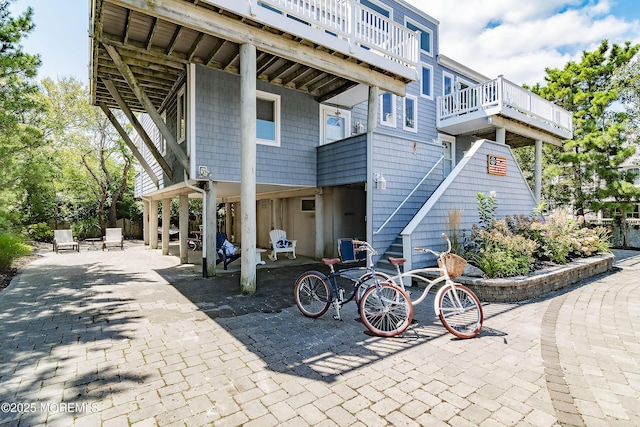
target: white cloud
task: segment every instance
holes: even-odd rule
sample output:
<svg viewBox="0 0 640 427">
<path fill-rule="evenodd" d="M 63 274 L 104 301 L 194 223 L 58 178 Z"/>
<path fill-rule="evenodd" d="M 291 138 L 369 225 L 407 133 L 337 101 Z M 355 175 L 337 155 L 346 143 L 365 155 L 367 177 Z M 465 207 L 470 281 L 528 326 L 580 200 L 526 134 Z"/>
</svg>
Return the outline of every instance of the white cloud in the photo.
<svg viewBox="0 0 640 427">
<path fill-rule="evenodd" d="M 612 1 L 604 0 L 545 0 L 532 1 L 510 0 L 451 0 L 435 2 L 431 0 L 406 0 L 411 4 L 440 21 L 440 52 L 491 78 L 501 75 L 517 84 L 544 82 L 545 68 L 562 68 L 569 61 L 579 61 L 583 50 L 593 50 L 604 38 L 613 43 L 622 43 L 629 40 L 640 44 L 640 21 L 611 15 Z"/>
</svg>

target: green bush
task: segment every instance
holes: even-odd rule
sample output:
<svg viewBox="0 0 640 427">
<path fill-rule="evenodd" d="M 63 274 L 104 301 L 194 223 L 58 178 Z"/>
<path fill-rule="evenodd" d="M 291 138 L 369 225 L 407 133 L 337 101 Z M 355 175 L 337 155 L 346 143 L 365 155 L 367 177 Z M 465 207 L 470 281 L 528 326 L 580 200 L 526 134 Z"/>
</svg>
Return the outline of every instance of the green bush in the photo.
<svg viewBox="0 0 640 427">
<path fill-rule="evenodd" d="M 590 256 L 610 251 L 610 231 L 602 227 L 592 229 L 584 226 L 578 221 L 570 217 L 567 211 L 561 210 L 555 212 L 544 222 L 537 217 L 522 215 L 508 216 L 503 220 L 495 220 L 496 205 L 494 193 L 488 199 L 479 192 L 478 197 L 479 225 L 473 225 L 471 236 L 472 249 L 464 255 L 470 262 L 480 268 L 488 277 L 508 277 L 526 274 L 545 261 L 561 264 L 565 264 L 573 258 Z"/>
<path fill-rule="evenodd" d="M 46 223 L 43 222 L 39 223 L 30 225 L 27 229 L 27 234 L 29 238 L 36 241 L 45 242 L 51 242 L 54 234 L 50 227 Z"/>
<path fill-rule="evenodd" d="M 6 269 L 10 268 L 14 260 L 20 257 L 28 255 L 31 253 L 31 247 L 23 243 L 23 240 L 19 237 L 10 233 L 2 233 L 0 236 L 0 269 Z"/>
<path fill-rule="evenodd" d="M 80 239 L 95 238 L 102 237 L 102 230 L 99 223 L 97 219 L 87 219 L 78 221 L 72 225 L 72 232 L 74 236 Z"/>
<path fill-rule="evenodd" d="M 470 262 L 480 268 L 490 277 L 508 277 L 526 274 L 531 271 L 535 259 L 534 254 L 539 246 L 536 242 L 523 236 L 513 234 L 509 232 L 504 220 L 494 221 L 494 226 L 492 230 L 486 230 L 475 227 L 472 236 L 477 246 L 477 252 L 467 256 Z"/>
</svg>

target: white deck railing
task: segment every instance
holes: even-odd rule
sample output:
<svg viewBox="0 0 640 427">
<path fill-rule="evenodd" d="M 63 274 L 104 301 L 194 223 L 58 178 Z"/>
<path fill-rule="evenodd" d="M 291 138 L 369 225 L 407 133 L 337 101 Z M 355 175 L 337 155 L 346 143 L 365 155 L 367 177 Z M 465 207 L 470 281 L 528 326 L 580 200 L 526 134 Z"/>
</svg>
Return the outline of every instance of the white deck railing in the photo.
<svg viewBox="0 0 640 427">
<path fill-rule="evenodd" d="M 365 7 L 353 0 L 259 0 L 258 3 L 281 12 L 293 18 L 350 41 L 354 45 L 360 45 L 407 65 L 415 67 L 419 60 L 419 41 L 415 32 L 372 10 Z"/>
<path fill-rule="evenodd" d="M 510 108 L 527 116 L 541 121 L 551 126 L 567 132 L 573 132 L 572 114 L 535 94 L 503 78 L 503 76 L 491 81 L 456 91 L 452 93 L 438 98 L 438 120 L 443 120 L 481 110 L 486 110 L 496 107 L 500 109 Z"/>
</svg>

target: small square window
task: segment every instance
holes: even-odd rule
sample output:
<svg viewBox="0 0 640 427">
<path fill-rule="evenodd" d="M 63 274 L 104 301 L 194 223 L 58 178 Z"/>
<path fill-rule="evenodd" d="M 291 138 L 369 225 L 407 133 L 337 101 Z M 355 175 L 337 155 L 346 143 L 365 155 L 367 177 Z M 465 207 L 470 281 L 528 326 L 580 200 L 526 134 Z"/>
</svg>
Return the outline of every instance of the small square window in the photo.
<svg viewBox="0 0 640 427">
<path fill-rule="evenodd" d="M 315 198 L 308 198 L 304 199 L 301 199 L 301 211 L 304 212 L 315 212 Z"/>
</svg>

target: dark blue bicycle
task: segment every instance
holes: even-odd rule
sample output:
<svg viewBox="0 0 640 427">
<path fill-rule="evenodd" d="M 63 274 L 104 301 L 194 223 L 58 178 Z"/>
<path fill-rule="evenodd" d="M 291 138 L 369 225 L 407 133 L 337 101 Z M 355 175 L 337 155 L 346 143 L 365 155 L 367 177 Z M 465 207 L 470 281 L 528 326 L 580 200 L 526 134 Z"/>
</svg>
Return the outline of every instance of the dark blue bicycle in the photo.
<svg viewBox="0 0 640 427">
<path fill-rule="evenodd" d="M 376 273 L 372 259 L 377 253 L 366 241 L 352 240 L 356 252 L 366 251 L 367 266 L 349 268 L 336 271 L 334 265 L 341 262 L 340 258 L 323 258 L 322 263 L 330 268 L 329 276 L 317 271 L 309 271 L 302 274 L 295 282 L 294 295 L 297 307 L 307 317 L 316 318 L 322 316 L 332 304 L 336 312 L 334 319 L 341 320 L 340 310 L 343 305 L 355 298 L 362 323 L 375 335 L 386 337 L 391 337 L 400 334 L 406 330 L 411 323 L 413 315 L 413 307 L 409 296 L 404 290 L 392 283 L 384 281 L 384 277 Z M 345 283 L 354 286 L 351 294 L 345 298 L 346 291 L 344 287 Z M 346 279 L 339 282 L 339 278 Z"/>
</svg>

